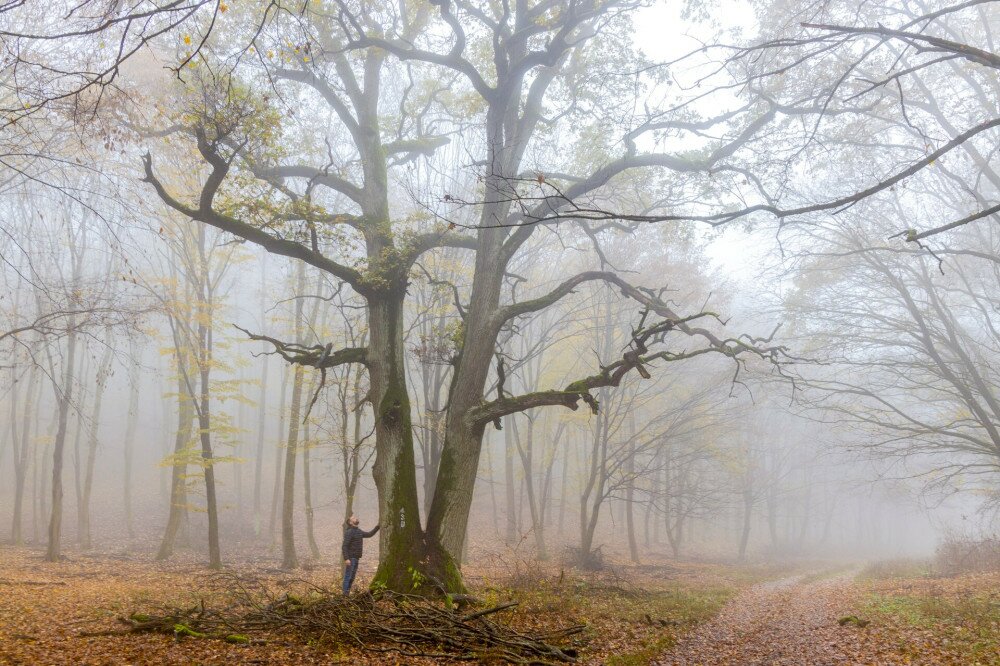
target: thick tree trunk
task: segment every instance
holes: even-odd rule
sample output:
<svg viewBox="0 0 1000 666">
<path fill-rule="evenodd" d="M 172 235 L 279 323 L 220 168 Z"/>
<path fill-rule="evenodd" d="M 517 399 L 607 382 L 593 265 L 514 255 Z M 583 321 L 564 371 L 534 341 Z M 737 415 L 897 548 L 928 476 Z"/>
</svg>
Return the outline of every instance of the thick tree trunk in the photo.
<svg viewBox="0 0 1000 666">
<path fill-rule="evenodd" d="M 468 525 L 468 521 L 483 435 L 483 427 L 468 427 L 460 429 L 453 425 L 446 438 L 431 513 L 428 519 L 428 527 L 431 537 L 445 554 L 459 554 L 463 551 Z M 456 577 L 460 575 L 456 569 Z"/>
<path fill-rule="evenodd" d="M 475 482 L 478 471 L 484 431 L 483 427 L 468 423 L 465 416 L 481 400 L 483 384 L 491 356 L 490 347 L 485 350 L 478 344 L 478 360 L 466 360 L 465 354 L 473 352 L 466 347 L 463 351 L 462 368 L 467 361 L 471 365 L 482 365 L 481 377 L 459 373 L 463 378 L 452 383 L 446 433 L 431 512 L 428 518 L 428 532 L 445 553 L 459 554 L 463 551 Z"/>
<path fill-rule="evenodd" d="M 513 155 L 504 156 L 502 120 L 493 110 L 489 130 L 497 133 L 491 139 L 487 161 L 493 165 L 493 176 L 486 185 L 486 204 L 481 211 L 482 219 L 489 221 L 489 227 L 479 230 L 474 274 L 461 349 L 451 382 L 445 436 L 435 491 L 428 520 L 428 531 L 443 551 L 457 556 L 463 552 L 476 479 L 478 472 L 484 432 L 483 426 L 469 422 L 467 416 L 481 401 L 494 356 L 499 328 L 495 320 L 507 259 L 504 255 L 503 244 L 506 232 L 497 228 L 494 221 L 505 219 L 510 199 L 503 193 L 508 181 L 502 177 L 507 171 L 514 172 L 514 164 L 503 164 L 517 157 Z"/>
<path fill-rule="evenodd" d="M 372 585 L 397 590 L 424 590 L 428 592 L 439 586 L 451 591 L 462 588 L 457 562 L 449 553 L 461 553 L 460 548 L 449 552 L 432 538 L 427 538 L 421 529 L 409 398 L 405 381 L 405 368 L 403 354 L 403 304 L 405 286 L 389 294 L 373 296 L 369 301 L 370 342 L 368 355 L 372 402 L 375 408 L 376 452 L 373 474 L 379 493 L 380 537 L 380 562 Z"/>
</svg>

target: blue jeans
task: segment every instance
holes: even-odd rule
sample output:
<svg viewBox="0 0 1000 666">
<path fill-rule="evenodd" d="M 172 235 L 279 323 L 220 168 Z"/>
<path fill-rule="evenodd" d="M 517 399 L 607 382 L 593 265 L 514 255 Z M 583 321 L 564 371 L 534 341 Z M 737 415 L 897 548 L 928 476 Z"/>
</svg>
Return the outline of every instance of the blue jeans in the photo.
<svg viewBox="0 0 1000 666">
<path fill-rule="evenodd" d="M 355 578 L 359 565 L 359 558 L 350 558 L 349 563 L 351 564 L 345 565 L 345 568 L 343 582 L 343 593 L 345 596 L 349 594 Z"/>
</svg>

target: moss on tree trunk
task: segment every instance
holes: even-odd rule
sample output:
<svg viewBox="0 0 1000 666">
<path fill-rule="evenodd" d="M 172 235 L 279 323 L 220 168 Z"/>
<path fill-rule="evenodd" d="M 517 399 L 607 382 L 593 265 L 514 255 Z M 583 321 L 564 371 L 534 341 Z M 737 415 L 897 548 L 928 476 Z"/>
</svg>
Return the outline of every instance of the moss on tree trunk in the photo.
<svg viewBox="0 0 1000 666">
<path fill-rule="evenodd" d="M 405 286 L 385 298 L 375 297 L 370 300 L 371 350 L 369 368 L 373 402 L 375 407 L 376 455 L 373 473 L 379 493 L 380 533 L 380 562 L 371 586 L 401 592 L 435 595 L 463 591 L 461 575 L 454 557 L 422 530 L 417 489 L 416 468 L 409 399 L 406 385 L 402 338 L 402 309 Z"/>
</svg>

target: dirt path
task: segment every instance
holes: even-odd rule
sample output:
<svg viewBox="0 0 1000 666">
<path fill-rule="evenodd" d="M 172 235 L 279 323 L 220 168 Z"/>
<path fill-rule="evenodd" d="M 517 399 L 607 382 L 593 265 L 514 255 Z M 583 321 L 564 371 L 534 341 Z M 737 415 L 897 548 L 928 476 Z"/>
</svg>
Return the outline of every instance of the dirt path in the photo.
<svg viewBox="0 0 1000 666">
<path fill-rule="evenodd" d="M 714 666 L 718 665 L 775 666 L 831 665 L 873 663 L 886 664 L 897 663 L 891 658 L 872 661 L 861 645 L 865 635 L 851 626 L 841 627 L 837 621 L 849 607 L 851 595 L 850 576 L 843 575 L 835 578 L 809 582 L 800 577 L 757 585 L 737 596 L 712 620 L 690 633 L 656 664 L 660 666 Z"/>
</svg>

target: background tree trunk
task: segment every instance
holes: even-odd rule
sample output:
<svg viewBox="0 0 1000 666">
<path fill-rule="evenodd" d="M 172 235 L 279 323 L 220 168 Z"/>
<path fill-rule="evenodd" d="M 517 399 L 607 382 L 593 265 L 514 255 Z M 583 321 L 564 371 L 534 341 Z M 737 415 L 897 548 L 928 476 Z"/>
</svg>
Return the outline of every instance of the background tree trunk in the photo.
<svg viewBox="0 0 1000 666">
<path fill-rule="evenodd" d="M 261 362 L 261 380 L 259 398 L 257 406 L 258 413 L 257 434 L 254 464 L 254 483 L 253 494 L 254 534 L 259 537 L 262 529 L 262 497 L 264 446 L 267 421 L 267 401 L 269 357 L 266 353 L 270 345 L 265 341 L 262 345 Z M 260 315 L 260 324 L 263 328 L 266 321 L 266 304 L 267 284 L 266 255 L 262 258 L 261 269 Z"/>
<path fill-rule="evenodd" d="M 13 459 L 15 475 L 15 488 L 12 521 L 12 540 L 15 545 L 22 545 L 24 541 L 22 524 L 23 516 L 23 501 L 29 463 L 32 459 L 32 424 L 36 417 L 40 395 L 40 386 L 38 380 L 38 371 L 36 367 L 32 367 L 29 371 L 28 385 L 25 393 L 26 399 L 23 411 L 22 428 L 19 439 L 14 431 L 16 398 L 16 394 L 12 389 L 11 400 L 11 413 L 12 445 L 14 449 Z"/>
<path fill-rule="evenodd" d="M 314 560 L 320 560 L 321 554 L 315 537 L 314 526 L 314 514 L 311 477 L 311 454 L 312 443 L 310 437 L 310 424 L 307 419 L 304 425 L 302 446 L 303 466 L 303 489 L 307 539 L 311 555 Z"/>
<path fill-rule="evenodd" d="M 93 484 L 94 472 L 99 442 L 99 432 L 104 393 L 111 370 L 111 365 L 113 358 L 113 349 L 110 331 L 106 331 L 105 349 L 98 367 L 95 385 L 94 400 L 90 422 L 85 473 L 80 510 L 80 523 L 78 527 L 80 535 L 80 545 L 83 550 L 90 550 L 92 546 L 92 536 L 90 506 Z"/>
<path fill-rule="evenodd" d="M 126 533 L 131 541 L 135 536 L 133 514 L 133 501 L 132 484 L 135 434 L 138 418 L 140 388 L 139 359 L 133 346 L 129 378 L 130 391 L 125 431 L 123 439 L 124 457 L 123 492 L 123 501 L 125 512 Z"/>
<path fill-rule="evenodd" d="M 505 493 L 505 508 L 506 522 L 505 541 L 508 546 L 516 546 L 518 542 L 517 525 L 517 514 L 516 497 L 517 493 L 514 469 L 515 444 L 513 434 L 513 416 L 503 417 L 503 426 L 505 449 L 504 465 Z"/>
<path fill-rule="evenodd" d="M 164 534 L 156 556 L 157 560 L 166 560 L 173 554 L 187 514 L 187 498 L 186 485 L 187 457 L 191 438 L 194 415 L 194 410 L 191 402 L 194 398 L 189 393 L 183 377 L 184 370 L 179 369 L 177 376 L 177 403 L 178 415 L 171 469 L 171 488 L 168 518 Z M 177 363 L 184 365 L 185 361 L 182 355 L 182 349 L 176 347 Z"/>
<path fill-rule="evenodd" d="M 635 476 L 635 443 L 634 422 L 630 416 L 631 427 L 628 457 L 625 470 L 627 475 L 625 509 L 630 558 L 633 564 L 640 564 L 640 559 L 635 527 L 634 510 Z"/>
<path fill-rule="evenodd" d="M 294 540 L 294 501 L 296 462 L 298 455 L 298 446 L 299 424 L 301 417 L 301 402 L 303 378 L 303 369 L 301 365 L 296 365 L 293 370 L 292 389 L 288 436 L 286 441 L 283 490 L 282 515 L 282 568 L 287 569 L 297 568 L 298 564 Z"/>
<path fill-rule="evenodd" d="M 272 493 L 268 531 L 271 544 L 274 545 L 277 532 L 278 501 L 283 487 L 282 484 L 285 453 L 281 444 L 281 438 L 285 431 L 286 403 L 288 379 L 290 372 L 288 365 L 284 365 L 282 372 L 278 409 L 279 413 L 278 428 L 278 443 L 275 449 L 275 473 Z"/>
<path fill-rule="evenodd" d="M 53 386 L 57 401 L 58 423 L 53 448 L 53 458 L 51 482 L 51 511 L 48 530 L 48 541 L 45 559 L 50 562 L 58 562 L 61 558 L 61 535 L 63 511 L 63 491 L 62 478 L 65 444 L 67 432 L 68 416 L 72 401 L 74 377 L 73 370 L 75 363 L 76 340 L 75 324 L 71 317 L 70 332 L 67 337 L 67 351 L 61 385 L 55 379 L 55 369 L 50 363 L 50 375 L 53 379 Z"/>
</svg>

